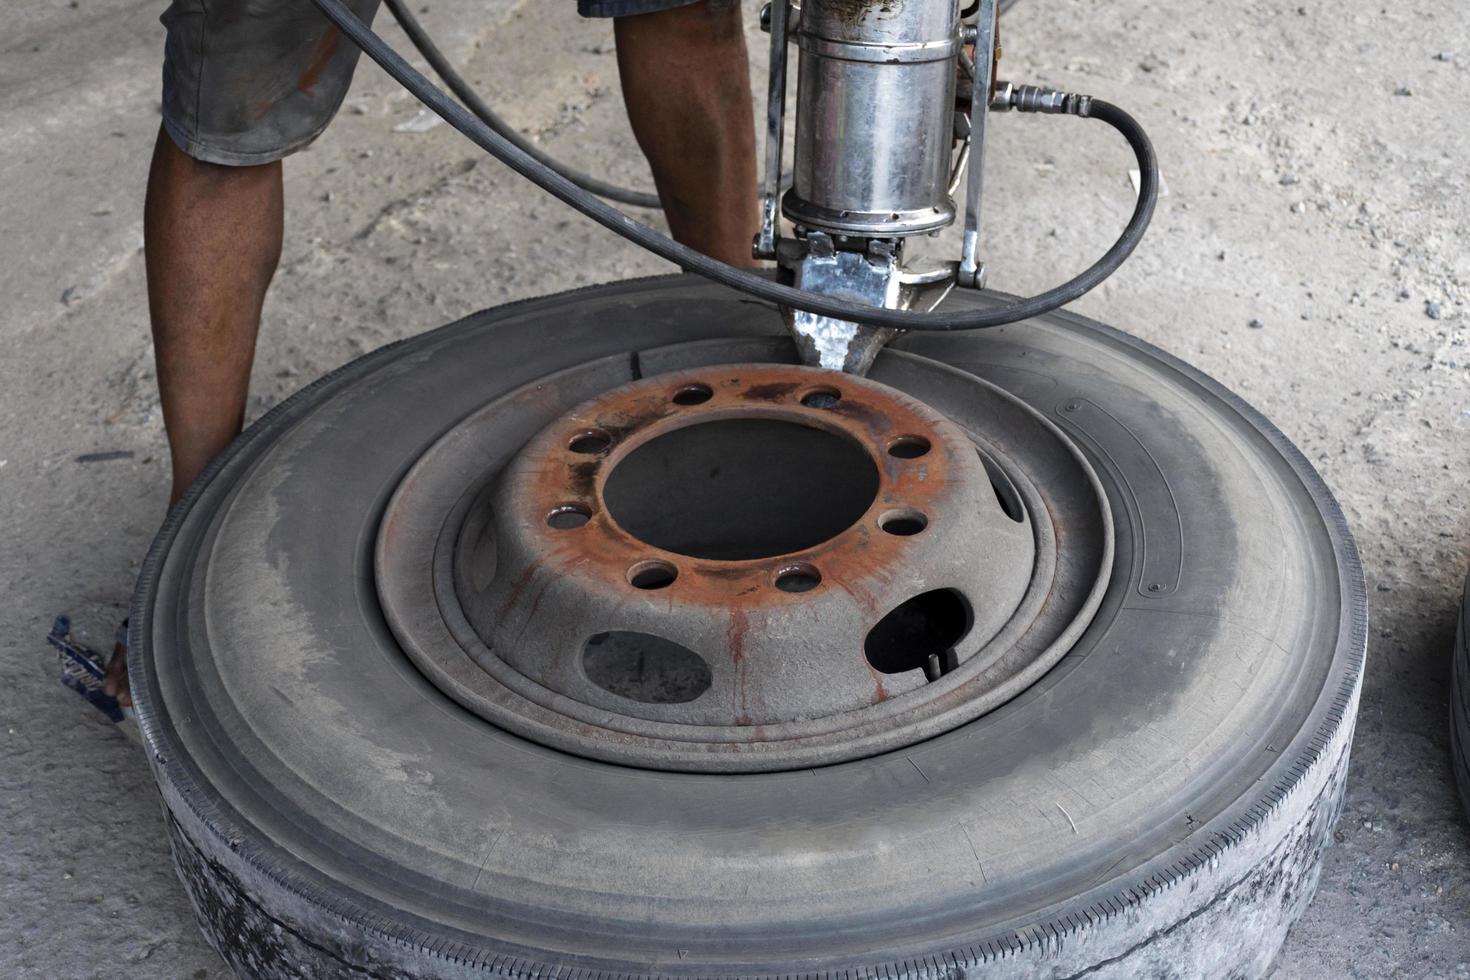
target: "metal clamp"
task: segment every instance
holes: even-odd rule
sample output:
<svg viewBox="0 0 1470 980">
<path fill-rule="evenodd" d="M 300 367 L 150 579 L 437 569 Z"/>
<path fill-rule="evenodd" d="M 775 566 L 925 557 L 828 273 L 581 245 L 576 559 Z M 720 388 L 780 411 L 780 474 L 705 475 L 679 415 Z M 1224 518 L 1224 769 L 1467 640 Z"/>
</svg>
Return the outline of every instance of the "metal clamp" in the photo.
<svg viewBox="0 0 1470 980">
<path fill-rule="evenodd" d="M 788 26 L 790 0 L 772 0 L 761 13 L 762 29 L 769 28 L 771 38 L 768 86 L 766 149 L 765 169 L 761 200 L 761 223 L 752 248 L 753 257 L 759 260 L 775 260 L 779 232 L 780 192 L 785 109 Z"/>
<path fill-rule="evenodd" d="M 997 7 L 996 0 L 980 0 L 974 28 L 975 52 L 972 79 L 968 164 L 965 217 L 961 257 L 957 274 L 957 284 L 966 288 L 983 289 L 986 268 L 979 256 L 979 235 L 983 190 L 983 162 L 988 116 L 991 106 L 991 88 L 994 74 Z"/>
</svg>

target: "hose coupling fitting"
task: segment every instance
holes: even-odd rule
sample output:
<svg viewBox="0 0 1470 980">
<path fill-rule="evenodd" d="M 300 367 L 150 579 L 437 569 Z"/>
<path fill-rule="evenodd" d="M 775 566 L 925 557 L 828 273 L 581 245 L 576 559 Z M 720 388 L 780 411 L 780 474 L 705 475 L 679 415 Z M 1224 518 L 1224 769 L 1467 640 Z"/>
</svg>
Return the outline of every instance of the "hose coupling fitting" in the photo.
<svg viewBox="0 0 1470 980">
<path fill-rule="evenodd" d="M 1006 82 L 1001 82 L 996 85 L 997 95 L 1004 98 L 1004 105 L 992 104 L 992 108 L 1011 109 L 1021 112 L 1031 112 L 1088 116 L 1091 108 L 1091 96 L 1066 92 L 1053 88 L 1027 84 L 1016 85 Z"/>
</svg>

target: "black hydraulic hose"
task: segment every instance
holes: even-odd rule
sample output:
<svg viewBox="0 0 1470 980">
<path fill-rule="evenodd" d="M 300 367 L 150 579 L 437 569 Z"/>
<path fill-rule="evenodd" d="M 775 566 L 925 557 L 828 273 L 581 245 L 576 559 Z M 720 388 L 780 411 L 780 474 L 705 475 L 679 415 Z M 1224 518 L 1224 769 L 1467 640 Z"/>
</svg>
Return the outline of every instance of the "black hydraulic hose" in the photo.
<svg viewBox="0 0 1470 980">
<path fill-rule="evenodd" d="M 459 100 L 485 124 L 533 160 L 555 171 L 585 191 L 638 208 L 659 208 L 658 195 L 619 186 L 569 167 L 523 136 L 483 100 L 455 68 L 402 0 L 382 0 L 385 6 L 419 52 Z"/>
<path fill-rule="evenodd" d="M 1151 144 L 1141 126 L 1126 112 L 1101 100 L 1068 95 L 1066 111 L 1104 121 L 1122 133 L 1137 157 L 1140 174 L 1138 201 L 1123 233 L 1099 260 L 1071 280 L 1036 296 L 988 309 L 965 312 L 918 312 L 888 309 L 842 300 L 779 284 L 754 272 L 735 268 L 681 244 L 607 204 L 478 119 L 425 78 L 367 26 L 340 0 L 313 0 L 327 18 L 405 88 L 457 130 L 519 175 L 613 232 L 660 257 L 721 284 L 766 301 L 826 317 L 909 331 L 954 331 L 998 326 L 1048 312 L 1079 298 L 1110 275 L 1136 247 L 1153 213 L 1158 187 L 1157 164 Z"/>
</svg>

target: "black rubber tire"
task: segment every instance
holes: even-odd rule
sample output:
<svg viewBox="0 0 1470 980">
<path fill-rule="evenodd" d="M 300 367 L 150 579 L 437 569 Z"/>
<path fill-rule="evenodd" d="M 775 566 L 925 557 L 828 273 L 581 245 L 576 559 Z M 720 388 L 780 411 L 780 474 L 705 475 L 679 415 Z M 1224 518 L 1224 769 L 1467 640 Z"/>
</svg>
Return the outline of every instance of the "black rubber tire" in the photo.
<svg viewBox="0 0 1470 980">
<path fill-rule="evenodd" d="M 1456 782 L 1463 805 L 1470 816 L 1470 760 L 1466 753 L 1470 740 L 1470 574 L 1467 574 L 1457 625 L 1452 665 L 1451 728 L 1452 758 Z"/>
<path fill-rule="evenodd" d="M 1335 502 L 1308 463 L 1275 428 L 1223 388 L 1168 355 L 1114 330 L 1066 313 L 968 335 L 909 337 L 877 363 L 875 381 L 935 358 L 953 367 L 925 395 L 943 403 L 972 371 L 1044 411 L 1088 452 L 1109 490 L 1119 535 L 1113 579 L 1098 619 L 1072 652 L 1025 694 L 947 735 L 886 755 L 816 770 L 726 777 L 633 770 L 559 754 L 490 727 L 426 684 L 397 651 L 375 605 L 370 566 L 378 513 L 407 465 L 448 426 L 504 391 L 601 357 L 612 374 L 790 355 L 776 311 L 693 278 L 672 277 L 587 290 L 489 311 L 360 359 L 290 398 L 242 436 L 171 513 L 143 568 L 132 617 L 132 683 L 140 725 L 164 801 L 176 861 L 211 943 L 247 976 L 749 977 L 1006 976 L 1260 976 L 1310 897 L 1340 801 L 1361 678 L 1367 619 L 1358 556 Z"/>
</svg>

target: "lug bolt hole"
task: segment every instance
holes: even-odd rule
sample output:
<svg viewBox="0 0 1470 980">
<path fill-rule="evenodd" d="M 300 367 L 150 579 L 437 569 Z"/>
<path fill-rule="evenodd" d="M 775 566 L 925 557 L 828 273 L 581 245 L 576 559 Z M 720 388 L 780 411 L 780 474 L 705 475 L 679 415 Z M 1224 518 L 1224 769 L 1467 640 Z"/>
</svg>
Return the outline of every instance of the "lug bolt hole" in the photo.
<svg viewBox="0 0 1470 980">
<path fill-rule="evenodd" d="M 634 564 L 628 571 L 627 577 L 630 584 L 639 590 L 656 590 L 664 588 L 672 584 L 678 576 L 678 569 L 669 562 L 658 560 L 646 560 Z"/>
<path fill-rule="evenodd" d="M 806 407 L 818 409 L 828 409 L 833 407 L 842 399 L 842 394 L 838 389 L 828 386 L 822 386 L 810 389 L 802 394 L 799 402 Z"/>
<path fill-rule="evenodd" d="M 915 459 L 925 455 L 931 450 L 931 443 L 927 438 L 917 435 L 903 435 L 892 441 L 887 449 L 891 456 L 902 459 Z"/>
<path fill-rule="evenodd" d="M 912 536 L 918 534 L 927 528 L 928 522 L 927 516 L 916 510 L 895 510 L 884 513 L 879 519 L 879 525 L 885 532 L 898 536 Z"/>
<path fill-rule="evenodd" d="M 713 395 L 713 391 L 708 385 L 701 383 L 693 383 L 682 387 L 675 391 L 671 399 L 674 403 L 683 406 L 690 406 L 702 404 L 710 400 Z"/>
<path fill-rule="evenodd" d="M 810 591 L 818 586 L 822 579 L 820 572 L 813 566 L 804 563 L 783 567 L 777 573 L 774 579 L 774 585 L 782 591 L 790 593 L 802 593 Z"/>
<path fill-rule="evenodd" d="M 572 436 L 568 443 L 568 447 L 571 451 L 579 454 L 594 455 L 606 451 L 612 443 L 612 437 L 605 431 L 590 428 Z"/>
<path fill-rule="evenodd" d="M 591 514 L 590 508 L 580 503 L 573 502 L 558 505 L 549 512 L 546 518 L 547 525 L 556 530 L 567 530 L 579 528 L 585 525 L 590 518 Z"/>
</svg>

